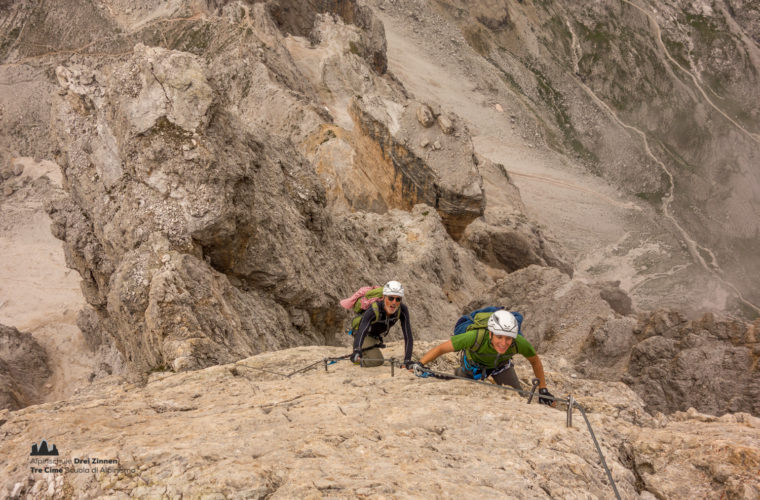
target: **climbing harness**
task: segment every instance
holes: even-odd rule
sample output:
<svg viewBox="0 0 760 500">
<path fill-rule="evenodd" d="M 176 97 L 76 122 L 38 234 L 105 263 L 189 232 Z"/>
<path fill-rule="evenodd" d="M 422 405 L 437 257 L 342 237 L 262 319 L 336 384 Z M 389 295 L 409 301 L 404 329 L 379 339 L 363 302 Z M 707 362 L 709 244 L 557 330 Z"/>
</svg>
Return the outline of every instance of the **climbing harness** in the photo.
<svg viewBox="0 0 760 500">
<path fill-rule="evenodd" d="M 484 379 L 488 376 L 482 368 L 478 365 L 470 363 L 467 358 L 466 354 L 463 350 L 462 359 L 463 368 L 472 374 L 472 379 L 476 380 L 480 380 Z"/>
</svg>

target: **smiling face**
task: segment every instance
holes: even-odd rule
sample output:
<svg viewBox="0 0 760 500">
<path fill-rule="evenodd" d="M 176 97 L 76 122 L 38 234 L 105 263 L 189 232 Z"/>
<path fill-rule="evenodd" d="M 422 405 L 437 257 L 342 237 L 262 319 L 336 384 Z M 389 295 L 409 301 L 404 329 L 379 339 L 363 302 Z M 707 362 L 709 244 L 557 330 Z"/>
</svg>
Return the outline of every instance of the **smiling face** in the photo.
<svg viewBox="0 0 760 500">
<path fill-rule="evenodd" d="M 384 308 L 386 313 L 390 315 L 394 314 L 400 306 L 402 298 L 398 296 L 388 295 L 383 297 Z"/>
<path fill-rule="evenodd" d="M 500 354 L 504 354 L 511 345 L 513 340 L 513 337 L 496 335 L 490 332 L 490 341 L 493 348 Z"/>
</svg>

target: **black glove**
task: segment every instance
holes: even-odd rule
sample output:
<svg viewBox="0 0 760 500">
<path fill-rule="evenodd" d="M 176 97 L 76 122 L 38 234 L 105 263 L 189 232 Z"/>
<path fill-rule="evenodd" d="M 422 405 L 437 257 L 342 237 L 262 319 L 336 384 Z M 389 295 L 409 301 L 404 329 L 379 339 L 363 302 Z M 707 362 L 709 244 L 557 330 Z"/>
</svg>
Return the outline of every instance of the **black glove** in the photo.
<svg viewBox="0 0 760 500">
<path fill-rule="evenodd" d="M 539 392 L 539 403 L 547 405 L 552 406 L 554 405 L 555 401 L 552 399 L 541 397 L 542 396 L 549 396 L 553 398 L 554 396 L 549 392 L 547 388 L 540 388 L 538 392 Z"/>
<path fill-rule="evenodd" d="M 354 351 L 350 358 L 349 358 L 352 363 L 357 364 L 361 361 L 360 360 L 362 353 L 361 351 Z"/>
</svg>

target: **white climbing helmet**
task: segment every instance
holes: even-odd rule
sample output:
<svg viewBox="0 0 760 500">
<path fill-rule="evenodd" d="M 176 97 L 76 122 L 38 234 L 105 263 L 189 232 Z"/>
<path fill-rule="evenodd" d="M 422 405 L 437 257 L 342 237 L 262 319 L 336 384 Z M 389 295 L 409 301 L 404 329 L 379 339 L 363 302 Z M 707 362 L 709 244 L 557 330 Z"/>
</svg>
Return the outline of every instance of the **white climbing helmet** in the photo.
<svg viewBox="0 0 760 500">
<path fill-rule="evenodd" d="M 383 296 L 395 296 L 404 297 L 404 289 L 401 283 L 397 281 L 389 281 L 384 285 L 383 290 Z"/>
<path fill-rule="evenodd" d="M 498 310 L 491 315 L 488 321 L 488 330 L 491 331 L 494 335 L 501 336 L 507 336 L 512 338 L 516 338 L 518 331 L 518 323 L 514 315 L 508 311 L 502 310 Z"/>
</svg>

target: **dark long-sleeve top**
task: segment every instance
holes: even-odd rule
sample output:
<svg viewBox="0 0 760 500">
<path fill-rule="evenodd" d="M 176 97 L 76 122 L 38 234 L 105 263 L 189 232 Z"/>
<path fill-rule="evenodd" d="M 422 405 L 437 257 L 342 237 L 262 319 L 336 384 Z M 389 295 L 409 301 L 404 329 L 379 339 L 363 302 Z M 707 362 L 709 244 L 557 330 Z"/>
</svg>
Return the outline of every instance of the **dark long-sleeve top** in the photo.
<svg viewBox="0 0 760 500">
<path fill-rule="evenodd" d="M 395 313 L 389 317 L 381 301 L 378 305 L 379 317 L 375 323 L 375 313 L 372 307 L 368 308 L 364 313 L 357 331 L 354 336 L 354 343 L 353 348 L 355 352 L 360 350 L 366 335 L 370 335 L 372 337 L 382 341 L 384 337 L 395 323 L 400 319 L 405 345 L 404 361 L 410 361 L 413 348 L 413 339 L 409 313 L 407 306 L 403 303 L 399 306 L 400 314 Z"/>
</svg>

